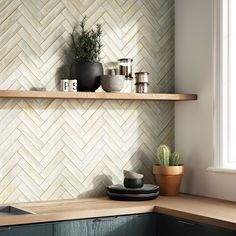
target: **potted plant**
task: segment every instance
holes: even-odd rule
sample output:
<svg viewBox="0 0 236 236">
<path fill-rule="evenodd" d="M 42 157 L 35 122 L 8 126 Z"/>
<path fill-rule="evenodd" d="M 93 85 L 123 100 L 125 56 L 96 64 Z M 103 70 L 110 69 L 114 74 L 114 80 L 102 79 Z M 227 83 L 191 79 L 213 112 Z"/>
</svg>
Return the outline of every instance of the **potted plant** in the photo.
<svg viewBox="0 0 236 236">
<path fill-rule="evenodd" d="M 78 86 L 77 84 L 78 91 L 95 91 L 100 85 L 100 78 L 103 74 L 103 67 L 100 62 L 100 55 L 102 46 L 101 41 L 102 30 L 100 24 L 96 24 L 96 30 L 90 29 L 92 30 L 86 30 L 85 27 L 86 19 L 86 15 L 80 23 L 80 29 L 78 32 L 75 27 L 71 35 L 72 39 L 72 45 L 74 53 L 74 61 L 71 66 L 70 77 L 78 80 Z"/>
<path fill-rule="evenodd" d="M 165 145 L 160 145 L 157 151 L 157 159 L 159 163 L 160 164 L 154 164 L 153 167 L 153 174 L 155 175 L 156 181 L 160 188 L 160 194 L 162 195 L 171 196 L 175 196 L 178 194 L 180 187 L 182 178 L 184 171 L 184 165 L 178 163 L 181 161 L 180 153 L 176 152 L 171 153 L 169 146 Z"/>
</svg>

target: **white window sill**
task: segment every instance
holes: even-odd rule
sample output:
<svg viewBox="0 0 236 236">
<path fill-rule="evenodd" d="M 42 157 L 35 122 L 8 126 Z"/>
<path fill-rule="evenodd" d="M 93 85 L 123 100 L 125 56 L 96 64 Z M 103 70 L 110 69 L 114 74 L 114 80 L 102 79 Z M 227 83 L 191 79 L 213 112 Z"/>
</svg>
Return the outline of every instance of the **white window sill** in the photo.
<svg viewBox="0 0 236 236">
<path fill-rule="evenodd" d="M 223 173 L 236 174 L 236 169 L 221 168 L 213 167 L 209 167 L 205 170 L 217 173 Z"/>
</svg>

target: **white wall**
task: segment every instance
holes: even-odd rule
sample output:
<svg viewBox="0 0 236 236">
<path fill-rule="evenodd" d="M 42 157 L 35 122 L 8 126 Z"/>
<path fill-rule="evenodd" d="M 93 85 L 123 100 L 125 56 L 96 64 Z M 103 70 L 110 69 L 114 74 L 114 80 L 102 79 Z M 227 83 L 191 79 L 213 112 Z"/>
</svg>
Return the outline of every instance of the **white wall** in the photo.
<svg viewBox="0 0 236 236">
<path fill-rule="evenodd" d="M 213 59 L 213 0 L 175 0 L 176 45 L 175 53 L 176 67 L 175 72 L 176 92 L 196 93 L 199 97 L 197 102 L 188 102 L 176 103 L 175 110 L 175 142 L 176 150 L 182 152 L 184 162 L 186 165 L 186 172 L 183 183 L 182 191 L 188 193 L 213 197 L 236 201 L 236 191 L 234 186 L 236 179 L 236 174 L 218 173 L 209 172 L 205 169 L 213 164 L 213 73 L 212 69 Z"/>
</svg>

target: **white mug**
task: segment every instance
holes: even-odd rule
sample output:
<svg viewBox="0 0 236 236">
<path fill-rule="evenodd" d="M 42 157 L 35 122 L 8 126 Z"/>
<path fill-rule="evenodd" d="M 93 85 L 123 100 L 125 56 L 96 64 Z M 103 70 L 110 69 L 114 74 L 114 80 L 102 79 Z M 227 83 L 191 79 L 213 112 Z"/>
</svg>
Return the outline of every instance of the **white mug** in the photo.
<svg viewBox="0 0 236 236">
<path fill-rule="evenodd" d="M 70 80 L 69 81 L 69 91 L 72 92 L 77 92 L 77 80 L 76 79 L 72 79 Z"/>
<path fill-rule="evenodd" d="M 60 85 L 61 91 L 68 92 L 69 90 L 69 80 L 67 79 L 61 79 L 60 81 Z"/>
</svg>

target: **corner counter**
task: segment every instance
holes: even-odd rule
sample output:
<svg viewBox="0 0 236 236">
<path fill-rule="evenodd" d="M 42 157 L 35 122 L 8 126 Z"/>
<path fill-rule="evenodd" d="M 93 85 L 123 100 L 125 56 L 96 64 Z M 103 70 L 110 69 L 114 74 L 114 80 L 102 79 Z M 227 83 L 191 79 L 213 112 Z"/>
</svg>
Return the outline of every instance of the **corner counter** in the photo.
<svg viewBox="0 0 236 236">
<path fill-rule="evenodd" d="M 4 226 L 39 223 L 51 222 L 92 218 L 122 215 L 148 213 L 155 212 L 203 223 L 225 228 L 236 230 L 236 203 L 208 198 L 182 194 L 178 195 L 180 196 L 172 197 L 167 197 L 161 196 L 154 200 L 148 201 L 139 201 L 135 202 L 127 201 L 114 201 L 106 197 L 96 198 L 87 198 L 41 202 L 24 203 L 16 204 L 10 204 L 12 205 L 35 213 L 34 214 L 17 216 L 0 216 L 0 226 Z"/>
</svg>

